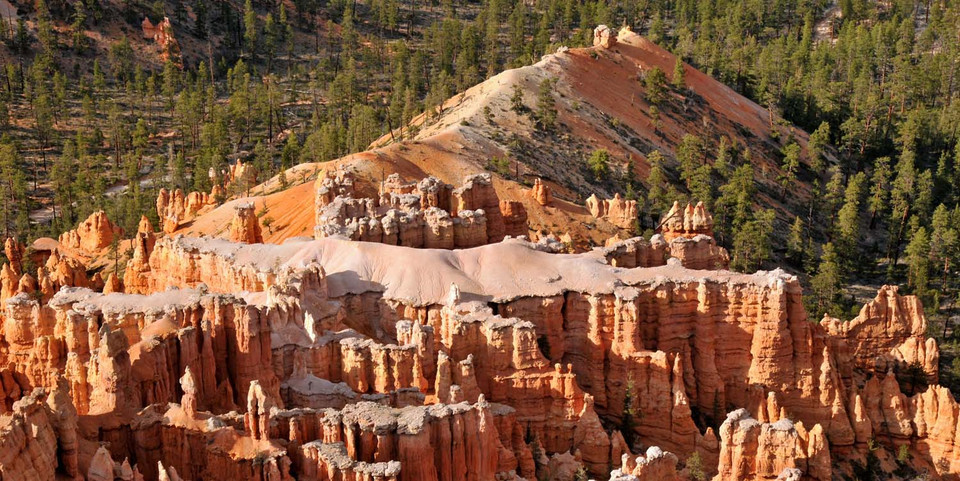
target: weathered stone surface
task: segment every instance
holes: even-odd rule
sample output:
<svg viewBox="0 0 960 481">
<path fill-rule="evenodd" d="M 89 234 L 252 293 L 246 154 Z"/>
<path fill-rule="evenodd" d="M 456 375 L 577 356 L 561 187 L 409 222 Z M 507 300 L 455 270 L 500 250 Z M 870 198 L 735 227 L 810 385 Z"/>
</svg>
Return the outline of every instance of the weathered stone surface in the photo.
<svg viewBox="0 0 960 481">
<path fill-rule="evenodd" d="M 670 210 L 663 216 L 658 227 L 658 233 L 662 234 L 668 242 L 680 237 L 691 239 L 701 236 L 713 237 L 713 218 L 706 210 L 702 202 L 698 202 L 695 206 L 688 203 L 684 209 L 678 202 L 674 202 Z"/>
<path fill-rule="evenodd" d="M 845 323 L 825 315 L 820 323 L 831 336 L 832 347 L 838 359 L 841 372 L 846 380 L 851 377 L 854 368 L 881 374 L 889 369 L 917 365 L 924 371 L 930 384 L 937 384 L 939 374 L 939 350 L 934 339 L 926 337 L 927 325 L 922 306 L 917 296 L 900 296 L 896 286 L 882 286 L 874 300 L 864 305 L 857 317 Z"/>
<path fill-rule="evenodd" d="M 616 45 L 617 41 L 617 37 L 614 33 L 613 30 L 605 25 L 599 25 L 594 29 L 593 36 L 593 45 L 608 49 Z"/>
<path fill-rule="evenodd" d="M 263 239 L 260 225 L 254 205 L 250 203 L 235 205 L 235 212 L 230 225 L 229 239 L 233 242 L 253 244 L 263 243 Z"/>
<path fill-rule="evenodd" d="M 97 253 L 109 247 L 115 239 L 119 239 L 122 234 L 122 230 L 108 219 L 104 211 L 97 211 L 90 215 L 87 219 L 80 223 L 76 229 L 60 234 L 59 241 L 61 247 L 85 253 Z"/>
<path fill-rule="evenodd" d="M 618 192 L 613 199 L 599 199 L 595 195 L 591 195 L 586 201 L 586 205 L 592 216 L 599 219 L 603 219 L 622 229 L 627 229 L 631 230 L 635 228 L 639 213 L 638 207 L 635 200 L 627 200 L 621 197 Z"/>
<path fill-rule="evenodd" d="M 706 237 L 625 241 L 585 254 L 557 254 L 545 246 L 515 239 L 465 250 L 428 250 L 334 239 L 292 240 L 282 245 L 232 243 L 222 239 L 154 238 L 147 222 L 134 245 L 139 295 L 76 288 L 69 259 L 53 251 L 40 282 L 17 278 L 17 294 L 5 300 L 0 329 L 0 442 L 17 451 L 53 452 L 57 472 L 113 473 L 120 477 L 207 479 L 324 479 L 337 476 L 407 480 L 505 479 L 573 476 L 582 464 L 592 477 L 626 479 L 676 479 L 678 460 L 699 454 L 706 474 L 723 479 L 775 479 L 802 470 L 804 478 L 826 480 L 878 440 L 881 453 L 909 446 L 912 464 L 942 475 L 956 473 L 959 405 L 944 387 L 907 386 L 895 373 L 906 359 L 928 359 L 921 306 L 886 287 L 853 322 L 808 323 L 797 278 L 778 271 L 748 275 L 690 268 L 679 258 L 668 260 L 674 245 Z M 56 433 L 53 444 L 21 442 L 1 428 L 35 388 L 51 392 L 44 412 Z M 625 425 L 624 408 L 632 412 L 635 446 L 663 446 L 634 458 L 621 433 L 605 429 Z M 727 407 L 737 407 L 718 432 L 697 428 L 722 421 Z M 392 227 L 398 243 L 410 242 L 412 230 Z M 923 345 L 924 353 L 910 356 L 907 347 Z M 426 209 L 446 221 L 440 206 Z M 116 462 L 126 458 L 138 461 L 135 467 Z M 394 221 L 412 214 L 395 210 Z M 108 274 L 104 291 L 115 290 Z M 416 191 L 443 192 L 426 185 Z M 0 274 L 15 278 L 9 265 Z"/>
<path fill-rule="evenodd" d="M 552 196 L 549 187 L 538 177 L 534 182 L 533 188 L 529 191 L 529 195 L 541 206 L 546 206 L 550 204 L 552 200 Z"/>
</svg>

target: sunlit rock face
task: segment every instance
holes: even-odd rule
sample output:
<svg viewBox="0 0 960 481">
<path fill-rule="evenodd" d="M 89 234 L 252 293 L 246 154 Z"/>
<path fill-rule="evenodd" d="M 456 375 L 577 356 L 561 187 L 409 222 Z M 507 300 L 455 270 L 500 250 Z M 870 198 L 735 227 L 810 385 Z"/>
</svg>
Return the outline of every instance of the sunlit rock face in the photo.
<svg viewBox="0 0 960 481">
<path fill-rule="evenodd" d="M 924 336 L 926 323 L 918 300 L 885 286 L 854 320 L 809 322 L 798 279 L 781 271 L 741 274 L 725 271 L 726 253 L 707 235 L 708 215 L 696 208 L 667 234 L 617 241 L 583 254 L 561 254 L 547 244 L 515 239 L 490 242 L 510 234 L 512 206 L 490 196 L 482 175 L 455 189 L 432 179 L 409 185 L 390 178 L 380 192 L 393 210 L 411 204 L 424 221 L 413 246 L 330 237 L 293 239 L 279 245 L 261 243 L 254 209 L 238 209 L 230 228 L 237 240 L 159 236 L 142 219 L 122 275 L 88 277 L 84 263 L 54 250 L 34 278 L 21 270 L 22 248 L 7 242 L 11 262 L 0 269 L 4 293 L 0 341 L 0 472 L 15 479 L 49 479 L 55 475 L 91 479 L 313 479 L 460 480 L 572 479 L 583 473 L 597 479 L 680 479 L 689 476 L 694 455 L 702 474 L 716 479 L 829 479 L 875 450 L 891 456 L 906 448 L 911 465 L 942 476 L 958 473 L 958 405 L 949 391 L 936 385 L 938 347 Z M 345 202 L 351 189 L 346 176 L 320 183 L 337 196 L 316 199 L 323 209 Z M 907 386 L 909 369 L 921 369 L 928 383 Z M 459 248 L 457 238 L 479 246 Z M 485 215 L 495 204 L 499 217 Z"/>
</svg>

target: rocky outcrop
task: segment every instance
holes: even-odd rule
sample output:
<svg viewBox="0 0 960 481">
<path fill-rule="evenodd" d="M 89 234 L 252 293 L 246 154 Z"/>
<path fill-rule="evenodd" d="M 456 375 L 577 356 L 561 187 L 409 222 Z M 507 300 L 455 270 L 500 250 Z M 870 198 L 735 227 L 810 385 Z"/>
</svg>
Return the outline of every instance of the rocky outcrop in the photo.
<svg viewBox="0 0 960 481">
<path fill-rule="evenodd" d="M 22 275 L 24 271 L 23 267 L 23 263 L 25 248 L 16 238 L 9 237 L 4 240 L 4 253 L 12 275 L 17 276 Z"/>
<path fill-rule="evenodd" d="M 670 210 L 663 216 L 657 230 L 668 242 L 678 238 L 695 239 L 701 236 L 713 237 L 713 218 L 706 210 L 702 202 L 698 202 L 695 206 L 688 203 L 685 208 L 681 207 L 678 201 L 674 203 Z"/>
<path fill-rule="evenodd" d="M 850 324 L 820 325 L 807 321 L 798 279 L 779 271 L 748 274 L 690 269 L 679 259 L 665 260 L 686 237 L 627 242 L 583 254 L 556 254 L 548 245 L 512 240 L 465 250 L 428 250 L 328 238 L 253 245 L 177 236 L 155 240 L 146 269 L 139 269 L 143 296 L 65 287 L 44 303 L 44 282 L 35 283 L 39 297 L 20 293 L 6 300 L 0 334 L 0 412 L 9 412 L 34 388 L 52 390 L 64 383 L 60 400 L 74 407 L 80 417 L 77 448 L 56 445 L 58 460 L 71 450 L 85 453 L 77 467 L 86 473 L 101 441 L 110 456 L 99 455 L 95 473 L 110 471 L 108 460 L 134 459 L 145 480 L 175 472 L 187 479 L 335 479 L 339 476 L 421 479 L 503 479 L 571 476 L 583 465 L 597 479 L 622 462 L 615 480 L 677 477 L 677 460 L 699 455 L 705 473 L 724 479 L 790 477 L 796 468 L 812 479 L 832 477 L 832 464 L 853 462 L 872 448 L 893 452 L 907 445 L 914 466 L 943 474 L 956 473 L 958 405 L 948 391 L 936 385 L 911 387 L 897 379 L 898 363 L 869 366 L 868 360 L 914 343 L 924 323 L 918 306 L 887 288 Z M 636 459 L 616 425 L 642 444 L 663 447 Z M 390 192 L 444 192 L 444 187 L 390 185 Z M 717 435 L 708 427 L 724 420 L 728 406 L 737 408 Z M 149 226 L 141 226 L 143 252 L 148 252 Z M 432 242 L 443 242 L 450 226 L 438 229 Z M 427 209 L 443 217 L 438 196 Z M 65 261 L 54 252 L 51 268 Z"/>
<path fill-rule="evenodd" d="M 80 223 L 76 229 L 60 234 L 59 241 L 61 247 L 88 254 L 95 254 L 107 248 L 122 235 L 122 230 L 108 219 L 104 211 L 97 211 L 90 215 L 87 219 Z"/>
<path fill-rule="evenodd" d="M 883 373 L 890 369 L 904 370 L 911 366 L 918 366 L 926 375 L 926 383 L 937 384 L 939 374 L 939 350 L 934 339 L 926 337 L 927 323 L 920 301 L 916 296 L 900 296 L 896 286 L 882 286 L 875 299 L 863 306 L 858 316 L 850 321 L 843 322 L 825 315 L 820 323 L 831 336 L 832 347 L 837 357 L 842 374 L 848 379 L 853 376 L 853 368 L 873 373 Z"/>
<path fill-rule="evenodd" d="M 808 431 L 800 423 L 794 423 L 785 417 L 774 422 L 762 423 L 750 417 L 745 409 L 739 409 L 730 413 L 720 429 L 720 456 L 719 473 L 713 480 L 777 479 L 785 469 L 800 469 L 809 479 L 822 480 L 832 479 L 829 448 L 822 429 L 818 424 Z"/>
<path fill-rule="evenodd" d="M 251 244 L 256 244 L 263 243 L 263 238 L 259 221 L 256 213 L 254 204 L 250 203 L 239 203 L 234 208 L 235 212 L 231 222 L 229 233 L 229 238 L 231 242 Z"/>
<path fill-rule="evenodd" d="M 140 219 L 137 235 L 132 239 L 133 254 L 126 266 L 124 276 L 124 288 L 127 293 L 142 294 L 149 292 L 150 259 L 157 241 L 156 235 L 149 220 L 145 216 Z"/>
<path fill-rule="evenodd" d="M 617 37 L 614 33 L 612 29 L 605 25 L 598 25 L 593 32 L 593 45 L 608 49 L 616 45 L 617 41 Z"/>
<path fill-rule="evenodd" d="M 540 178 L 535 179 L 533 187 L 529 192 L 530 197 L 536 201 L 540 206 L 546 206 L 550 204 L 552 200 L 551 192 L 548 186 L 542 182 Z"/>
<path fill-rule="evenodd" d="M 506 235 L 517 236 L 528 234 L 526 211 L 519 202 L 499 201 L 488 173 L 467 177 L 462 187 L 457 189 L 430 176 L 416 183 L 404 183 L 396 173 L 388 177 L 380 186 L 379 198 L 353 198 L 356 191 L 354 178 L 348 172 L 324 175 L 317 183 L 315 239 L 338 236 L 354 240 L 420 248 L 448 249 L 473 247 L 499 241 Z"/>
<path fill-rule="evenodd" d="M 591 195 L 586 201 L 586 205 L 592 216 L 598 219 L 603 219 L 617 227 L 631 230 L 635 229 L 639 213 L 636 200 L 628 200 L 621 198 L 619 194 L 615 194 L 614 199 L 599 199 L 595 195 Z"/>
<path fill-rule="evenodd" d="M 681 479 L 678 475 L 676 468 L 678 461 L 677 455 L 664 451 L 658 447 L 653 446 L 648 448 L 645 454 L 634 458 L 628 453 L 622 455 L 622 463 L 621 468 L 613 470 L 610 476 L 610 481 L 675 481 Z"/>
<path fill-rule="evenodd" d="M 162 232 L 169 234 L 175 232 L 180 226 L 194 219 L 208 207 L 216 204 L 216 195 L 199 192 L 190 192 L 186 197 L 180 189 L 172 191 L 160 189 L 156 203 L 156 207 L 160 222 Z"/>
</svg>

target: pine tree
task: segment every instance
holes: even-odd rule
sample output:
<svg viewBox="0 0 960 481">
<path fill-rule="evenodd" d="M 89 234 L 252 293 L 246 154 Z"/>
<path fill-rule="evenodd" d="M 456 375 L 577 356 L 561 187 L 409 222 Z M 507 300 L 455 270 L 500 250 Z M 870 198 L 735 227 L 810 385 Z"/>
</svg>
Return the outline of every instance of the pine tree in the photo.
<svg viewBox="0 0 960 481">
<path fill-rule="evenodd" d="M 692 192 L 694 190 L 693 183 L 697 174 L 697 170 L 702 166 L 706 165 L 705 158 L 705 151 L 702 139 L 695 135 L 689 134 L 685 134 L 682 139 L 680 144 L 676 149 L 676 154 L 680 169 L 680 177 L 686 184 L 687 189 Z"/>
<path fill-rule="evenodd" d="M 733 242 L 733 255 L 731 261 L 731 268 L 743 272 L 761 268 L 763 263 L 770 258 L 772 251 L 771 238 L 775 216 L 774 210 L 763 209 L 756 212 L 754 218 L 746 222 L 735 232 Z"/>
<path fill-rule="evenodd" d="M 915 293 L 922 295 L 926 293 L 929 282 L 930 260 L 931 243 L 929 234 L 926 228 L 922 226 L 917 229 L 904 251 L 905 256 L 905 260 L 908 266 L 908 285 L 913 288 Z"/>
<path fill-rule="evenodd" d="M 889 189 L 890 165 L 890 157 L 882 157 L 875 161 L 874 168 L 871 176 L 869 205 L 870 213 L 869 228 L 873 229 L 879 214 L 884 213 L 888 207 L 890 191 Z"/>
<path fill-rule="evenodd" d="M 860 206 L 866 183 L 866 175 L 863 171 L 851 177 L 845 192 L 844 204 L 838 213 L 835 225 L 836 237 L 836 246 L 839 250 L 840 256 L 845 266 L 850 269 L 857 269 L 862 267 L 862 263 L 858 262 L 859 256 L 858 246 L 860 234 Z"/>
<path fill-rule="evenodd" d="M 787 240 L 787 257 L 802 267 L 804 259 L 804 255 L 806 248 L 806 229 L 803 220 L 800 216 L 796 216 L 794 223 L 791 226 Z"/>
<path fill-rule="evenodd" d="M 960 246 L 960 234 L 955 226 L 953 213 L 941 203 L 934 212 L 931 223 L 930 257 L 941 269 L 941 289 L 946 289 L 952 266 L 956 264 L 956 260 Z"/>
<path fill-rule="evenodd" d="M 206 39 L 208 34 L 208 19 L 207 0 L 195 0 L 193 4 L 193 11 L 195 15 L 195 23 L 194 34 L 201 39 Z"/>
<path fill-rule="evenodd" d="M 555 126 L 557 114 L 553 92 L 555 80 L 548 78 L 540 82 L 539 91 L 537 99 L 537 107 L 536 116 L 537 122 L 544 130 L 550 130 Z"/>
<path fill-rule="evenodd" d="M 824 150 L 829 143 L 830 131 L 830 124 L 824 120 L 815 131 L 810 134 L 807 146 L 808 154 L 812 168 L 818 175 L 822 175 L 825 164 L 823 157 Z"/>
<path fill-rule="evenodd" d="M 258 37 L 257 20 L 257 16 L 256 12 L 253 8 L 251 0 L 246 0 L 244 6 L 244 47 L 248 54 L 253 58 L 255 58 L 257 47 Z"/>
<path fill-rule="evenodd" d="M 596 180 L 600 180 L 605 177 L 609 170 L 609 163 L 610 157 L 608 151 L 605 149 L 594 150 L 587 162 L 587 166 L 593 174 Z"/>
<path fill-rule="evenodd" d="M 900 253 L 900 246 L 906 233 L 907 223 L 912 212 L 917 182 L 917 174 L 914 163 L 915 154 L 911 151 L 903 151 L 896 167 L 897 174 L 893 182 L 891 195 L 890 240 L 887 257 L 894 261 L 890 265 L 895 265 Z"/>
<path fill-rule="evenodd" d="M 821 261 L 816 274 L 810 281 L 811 289 L 815 303 L 815 309 L 810 309 L 811 313 L 816 314 L 824 312 L 834 312 L 836 300 L 839 296 L 843 280 L 839 259 L 832 243 L 828 243 L 823 246 L 823 251 L 821 255 Z"/>
<path fill-rule="evenodd" d="M 778 178 L 781 188 L 781 199 L 785 199 L 787 190 L 793 186 L 797 181 L 797 174 L 800 164 L 800 147 L 795 141 L 785 145 L 781 151 L 783 158 L 781 166 L 781 174 Z"/>
<path fill-rule="evenodd" d="M 523 99 L 523 91 L 521 85 L 518 83 L 513 85 L 512 89 L 511 102 L 511 108 L 517 115 L 524 113 L 526 110 Z"/>
<path fill-rule="evenodd" d="M 680 90 L 684 89 L 686 87 L 685 76 L 685 66 L 682 57 L 678 54 L 676 58 L 672 77 L 671 82 L 674 87 Z"/>
<path fill-rule="evenodd" d="M 665 73 L 659 67 L 655 67 L 647 73 L 644 79 L 646 100 L 652 104 L 657 105 L 664 101 L 666 96 L 666 87 L 667 81 Z"/>
<path fill-rule="evenodd" d="M 752 164 L 745 163 L 735 169 L 728 182 L 719 189 L 720 194 L 716 202 L 716 231 L 720 240 L 724 241 L 749 220 L 753 207 L 753 202 L 756 191 Z"/>
<path fill-rule="evenodd" d="M 662 154 L 658 150 L 654 150 L 647 155 L 647 161 L 650 167 L 646 182 L 648 186 L 647 201 L 650 209 L 655 218 L 666 213 L 670 205 L 670 198 L 668 190 L 671 185 L 664 169 L 664 159 Z"/>
<path fill-rule="evenodd" d="M 264 48 L 268 63 L 267 72 L 271 71 L 271 67 L 278 48 L 282 41 L 282 31 L 275 20 L 272 13 L 268 13 L 264 22 Z"/>
</svg>

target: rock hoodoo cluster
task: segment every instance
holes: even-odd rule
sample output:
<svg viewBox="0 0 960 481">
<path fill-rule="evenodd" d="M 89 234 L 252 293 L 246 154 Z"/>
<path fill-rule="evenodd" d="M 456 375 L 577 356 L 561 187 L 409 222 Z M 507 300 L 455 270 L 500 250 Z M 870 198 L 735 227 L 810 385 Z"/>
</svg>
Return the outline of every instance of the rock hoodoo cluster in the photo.
<svg viewBox="0 0 960 481">
<path fill-rule="evenodd" d="M 688 203 L 685 209 L 675 201 L 668 213 L 664 215 L 657 230 L 668 242 L 676 238 L 682 237 L 693 240 L 699 236 L 713 237 L 713 218 L 706 210 L 702 202 L 698 202 L 695 206 Z"/>
<path fill-rule="evenodd" d="M 97 211 L 90 215 L 87 219 L 80 223 L 76 229 L 60 234 L 59 243 L 61 247 L 88 254 L 97 253 L 109 247 L 115 239 L 119 239 L 122 234 L 122 230 L 108 219 L 104 211 Z"/>
<path fill-rule="evenodd" d="M 185 197 L 180 188 L 173 191 L 161 189 L 156 202 L 157 213 L 160 219 L 161 229 L 164 233 L 173 233 L 182 225 L 197 217 L 206 207 L 216 205 L 215 195 L 198 192 L 191 192 Z"/>
<path fill-rule="evenodd" d="M 343 173 L 320 178 L 316 201 L 321 213 L 338 203 L 357 207 L 357 213 L 318 226 L 346 229 L 387 218 L 390 211 L 419 216 L 431 230 L 443 211 L 449 220 L 496 207 L 473 248 L 436 250 L 378 242 L 357 242 L 332 235 L 292 239 L 280 245 L 258 243 L 254 208 L 239 208 L 228 239 L 158 236 L 143 218 L 123 278 L 88 279 L 84 265 L 54 250 L 34 278 L 24 271 L 25 250 L 16 240 L 4 242 L 8 263 L 0 268 L 0 475 L 14 479 L 142 479 L 397 480 L 494 480 L 573 479 L 581 469 L 594 478 L 622 481 L 690 479 L 693 466 L 717 481 L 748 479 L 803 479 L 826 481 L 877 454 L 907 450 L 909 466 L 944 478 L 960 473 L 960 406 L 948 390 L 937 385 L 939 349 L 925 334 L 926 322 L 918 300 L 887 286 L 853 320 L 808 322 L 797 278 L 779 271 L 738 274 L 720 269 L 727 255 L 706 233 L 709 215 L 694 206 L 682 224 L 649 239 L 634 238 L 581 254 L 564 254 L 519 238 L 490 243 L 512 232 L 511 208 L 489 193 L 489 177 L 471 177 L 458 189 L 430 178 L 411 185 L 391 176 L 381 186 L 378 199 L 357 200 L 358 186 Z M 911 365 L 925 370 L 928 383 L 918 386 L 906 373 Z M 439 234 L 421 234 L 435 246 L 457 247 Z"/>
<path fill-rule="evenodd" d="M 378 199 L 357 197 L 356 182 L 350 172 L 329 172 L 319 177 L 316 186 L 316 220 L 315 237 L 319 239 L 334 236 L 341 236 L 349 239 L 403 246 L 448 249 L 473 247 L 502 240 L 506 236 L 527 235 L 526 211 L 520 202 L 500 201 L 489 174 L 479 174 L 467 177 L 461 187 L 455 188 L 431 176 L 414 183 L 403 183 L 398 175 L 393 174 L 380 184 Z"/>
<path fill-rule="evenodd" d="M 598 219 L 603 219 L 622 229 L 634 229 L 639 215 L 639 211 L 636 201 L 623 199 L 619 194 L 615 194 L 614 199 L 599 199 L 595 195 L 591 195 L 586 201 L 586 205 L 592 216 Z"/>
</svg>

